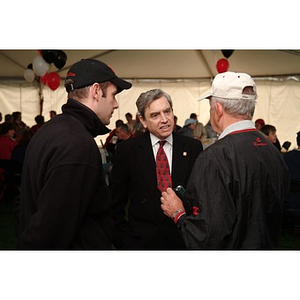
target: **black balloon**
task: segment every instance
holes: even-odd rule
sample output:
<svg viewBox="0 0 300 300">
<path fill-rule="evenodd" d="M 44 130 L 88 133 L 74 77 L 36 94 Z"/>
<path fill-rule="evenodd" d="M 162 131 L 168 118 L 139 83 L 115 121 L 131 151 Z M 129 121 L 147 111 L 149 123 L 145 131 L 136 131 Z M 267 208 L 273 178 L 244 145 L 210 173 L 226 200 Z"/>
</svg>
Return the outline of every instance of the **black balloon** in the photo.
<svg viewBox="0 0 300 300">
<path fill-rule="evenodd" d="M 59 50 L 41 50 L 41 53 L 43 58 L 46 62 L 50 64 L 54 62 L 57 58 Z"/>
<path fill-rule="evenodd" d="M 56 60 L 54 61 L 54 65 L 59 69 L 63 68 L 65 65 L 67 60 L 67 56 L 64 51 L 60 50 L 58 50 L 58 54 Z"/>
<path fill-rule="evenodd" d="M 234 51 L 235 50 L 221 50 L 223 55 L 224 55 L 225 58 L 229 58 L 232 54 Z"/>
<path fill-rule="evenodd" d="M 28 63 L 27 69 L 29 69 L 33 70 L 33 64 L 31 62 L 29 65 Z"/>
</svg>

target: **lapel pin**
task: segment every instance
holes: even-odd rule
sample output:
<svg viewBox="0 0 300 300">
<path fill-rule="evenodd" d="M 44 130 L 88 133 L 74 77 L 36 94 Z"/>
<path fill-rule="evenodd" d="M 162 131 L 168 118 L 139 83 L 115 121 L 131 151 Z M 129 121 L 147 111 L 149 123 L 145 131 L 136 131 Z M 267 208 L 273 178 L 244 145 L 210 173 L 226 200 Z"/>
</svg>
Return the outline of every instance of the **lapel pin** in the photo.
<svg viewBox="0 0 300 300">
<path fill-rule="evenodd" d="M 183 156 L 187 156 L 187 152 L 183 152 Z"/>
</svg>

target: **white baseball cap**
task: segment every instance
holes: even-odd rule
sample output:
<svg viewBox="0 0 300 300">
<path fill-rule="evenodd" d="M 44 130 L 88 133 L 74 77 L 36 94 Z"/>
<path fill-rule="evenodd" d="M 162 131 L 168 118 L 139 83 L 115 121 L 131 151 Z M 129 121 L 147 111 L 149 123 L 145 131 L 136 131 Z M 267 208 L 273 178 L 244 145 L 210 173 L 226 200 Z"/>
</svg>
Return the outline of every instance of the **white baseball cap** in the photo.
<svg viewBox="0 0 300 300">
<path fill-rule="evenodd" d="M 216 75 L 212 83 L 211 91 L 207 94 L 200 97 L 199 101 L 208 98 L 212 97 L 212 96 L 221 98 L 237 100 L 247 99 L 252 100 L 256 100 L 257 98 L 256 86 L 253 80 L 249 74 L 243 73 L 232 72 L 228 71 L 229 72 L 220 73 Z M 244 88 L 249 86 L 253 87 L 254 91 L 255 91 L 255 95 L 243 94 Z"/>
</svg>

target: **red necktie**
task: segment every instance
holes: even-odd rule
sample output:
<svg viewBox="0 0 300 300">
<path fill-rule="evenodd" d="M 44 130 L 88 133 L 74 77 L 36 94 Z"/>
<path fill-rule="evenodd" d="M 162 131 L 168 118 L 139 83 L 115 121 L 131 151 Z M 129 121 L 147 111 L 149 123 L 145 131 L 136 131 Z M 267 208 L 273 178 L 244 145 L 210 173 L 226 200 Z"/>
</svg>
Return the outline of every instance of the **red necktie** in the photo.
<svg viewBox="0 0 300 300">
<path fill-rule="evenodd" d="M 163 147 L 166 142 L 167 141 L 159 141 L 160 146 L 156 157 L 156 168 L 157 182 L 157 186 L 158 188 L 161 192 L 166 190 L 168 186 L 169 187 L 172 187 L 172 180 L 170 174 L 170 170 L 168 160 L 164 150 Z"/>
</svg>

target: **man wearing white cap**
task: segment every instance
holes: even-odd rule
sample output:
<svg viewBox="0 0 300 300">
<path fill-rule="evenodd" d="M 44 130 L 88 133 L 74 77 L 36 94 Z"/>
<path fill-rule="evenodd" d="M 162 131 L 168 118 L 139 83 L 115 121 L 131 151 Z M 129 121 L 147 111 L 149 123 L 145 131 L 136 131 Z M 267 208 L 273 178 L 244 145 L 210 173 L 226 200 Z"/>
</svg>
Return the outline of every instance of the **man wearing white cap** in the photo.
<svg viewBox="0 0 300 300">
<path fill-rule="evenodd" d="M 226 72 L 217 75 L 213 81 L 210 93 L 202 98 L 208 98 L 210 102 L 210 120 L 213 128 L 219 135 L 219 140 L 200 154 L 194 166 L 187 188 L 185 196 L 185 208 L 182 202 L 170 188 L 161 194 L 161 207 L 165 214 L 174 220 L 187 248 L 194 249 L 275 249 L 281 229 L 281 220 L 283 205 L 288 193 L 288 171 L 279 152 L 255 127 L 252 121 L 257 96 L 255 83 L 249 75 L 244 73 Z M 186 202 L 191 206 L 187 207 Z"/>
</svg>

